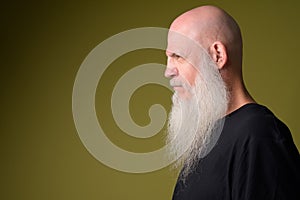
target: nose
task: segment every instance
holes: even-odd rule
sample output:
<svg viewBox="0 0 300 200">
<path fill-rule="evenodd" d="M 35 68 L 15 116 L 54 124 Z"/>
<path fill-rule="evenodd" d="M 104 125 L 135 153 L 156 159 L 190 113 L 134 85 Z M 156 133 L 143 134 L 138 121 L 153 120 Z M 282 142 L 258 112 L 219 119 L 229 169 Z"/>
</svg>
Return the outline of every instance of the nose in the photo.
<svg viewBox="0 0 300 200">
<path fill-rule="evenodd" d="M 167 67 L 165 71 L 164 76 L 167 78 L 172 78 L 178 75 L 178 71 L 177 68 L 168 66 Z"/>
</svg>

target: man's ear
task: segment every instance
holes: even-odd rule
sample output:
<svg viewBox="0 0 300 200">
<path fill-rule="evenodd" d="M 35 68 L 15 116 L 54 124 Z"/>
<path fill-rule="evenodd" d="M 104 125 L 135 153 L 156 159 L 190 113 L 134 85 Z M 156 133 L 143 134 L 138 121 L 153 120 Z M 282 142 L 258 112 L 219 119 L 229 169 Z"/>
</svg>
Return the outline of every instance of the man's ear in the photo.
<svg viewBox="0 0 300 200">
<path fill-rule="evenodd" d="M 219 69 L 222 69 L 225 65 L 228 60 L 226 48 L 221 42 L 217 41 L 218 42 L 214 42 L 210 47 L 210 53 L 214 62 L 217 64 Z"/>
</svg>

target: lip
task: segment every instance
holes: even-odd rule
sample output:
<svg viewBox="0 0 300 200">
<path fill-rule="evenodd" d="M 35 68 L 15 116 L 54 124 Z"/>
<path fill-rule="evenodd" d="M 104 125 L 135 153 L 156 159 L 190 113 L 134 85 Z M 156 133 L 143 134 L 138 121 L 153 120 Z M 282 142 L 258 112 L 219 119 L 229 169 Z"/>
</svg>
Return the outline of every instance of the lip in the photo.
<svg viewBox="0 0 300 200">
<path fill-rule="evenodd" d="M 178 90 L 182 88 L 182 86 L 178 85 L 174 86 L 171 87 L 175 90 Z"/>
<path fill-rule="evenodd" d="M 171 83 L 170 86 L 174 88 L 175 87 L 182 87 L 182 85 L 181 84 Z"/>
</svg>

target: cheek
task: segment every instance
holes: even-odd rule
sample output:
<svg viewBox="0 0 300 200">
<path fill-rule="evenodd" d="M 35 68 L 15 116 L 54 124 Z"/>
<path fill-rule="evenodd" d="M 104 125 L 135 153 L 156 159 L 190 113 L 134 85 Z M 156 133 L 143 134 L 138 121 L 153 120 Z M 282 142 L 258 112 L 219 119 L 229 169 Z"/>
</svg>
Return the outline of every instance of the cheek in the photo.
<svg viewBox="0 0 300 200">
<path fill-rule="evenodd" d="M 187 81 L 188 81 L 190 85 L 194 85 L 197 74 L 199 73 L 197 69 L 190 64 L 188 63 L 189 64 L 182 65 L 182 69 L 181 74 L 186 80 Z"/>
</svg>

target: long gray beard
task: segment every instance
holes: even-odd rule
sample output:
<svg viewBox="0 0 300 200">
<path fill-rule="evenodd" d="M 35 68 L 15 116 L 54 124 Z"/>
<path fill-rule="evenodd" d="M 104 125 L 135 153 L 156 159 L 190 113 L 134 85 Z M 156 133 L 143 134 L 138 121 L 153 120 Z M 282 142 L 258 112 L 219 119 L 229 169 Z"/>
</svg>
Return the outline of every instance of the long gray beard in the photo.
<svg viewBox="0 0 300 200">
<path fill-rule="evenodd" d="M 168 150 L 169 156 L 172 158 L 179 158 L 173 167 L 177 168 L 183 166 L 180 179 L 184 181 L 189 174 L 194 171 L 200 159 L 207 155 L 215 145 L 222 131 L 224 122 L 224 117 L 226 113 L 228 104 L 228 97 L 226 87 L 216 65 L 207 55 L 205 59 L 202 60 L 201 69 L 200 67 L 201 77 L 199 74 L 195 80 L 195 84 L 192 88 L 182 80 L 175 80 L 182 82 L 184 87 L 190 94 L 189 98 L 182 98 L 178 96 L 176 92 L 173 96 L 173 105 L 169 117 L 169 121 L 167 143 L 171 144 Z"/>
</svg>

